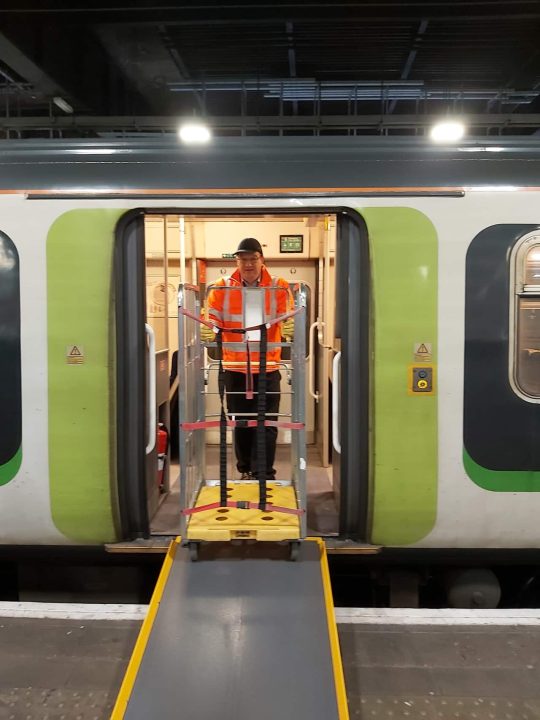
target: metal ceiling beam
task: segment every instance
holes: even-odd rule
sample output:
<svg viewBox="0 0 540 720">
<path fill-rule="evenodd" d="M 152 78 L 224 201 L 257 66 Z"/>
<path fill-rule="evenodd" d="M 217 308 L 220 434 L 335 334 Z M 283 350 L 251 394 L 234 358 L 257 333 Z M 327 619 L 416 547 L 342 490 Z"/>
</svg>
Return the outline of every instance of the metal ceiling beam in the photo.
<svg viewBox="0 0 540 720">
<path fill-rule="evenodd" d="M 158 33 L 162 41 L 178 71 L 182 80 L 187 81 L 191 80 L 191 75 L 180 53 L 171 39 L 166 26 L 159 24 L 157 28 Z M 201 112 L 205 114 L 205 105 L 203 95 L 201 92 L 194 90 L 193 94 Z"/>
<path fill-rule="evenodd" d="M 539 89 L 518 90 L 507 88 L 488 88 L 462 89 L 430 87 L 422 81 L 399 80 L 393 81 L 319 81 L 312 78 L 295 78 L 229 80 L 212 80 L 169 83 L 170 92 L 181 93 L 202 91 L 206 93 L 223 92 L 261 93 L 265 98 L 289 102 L 303 101 L 308 102 L 347 101 L 384 101 L 399 100 L 442 101 L 447 102 L 451 100 L 466 101 L 497 99 L 503 104 L 528 104 L 537 98 L 540 93 Z"/>
<path fill-rule="evenodd" d="M 128 0 L 124 2 L 118 1 L 111 5 L 72 2 L 66 7 L 58 7 L 58 3 L 42 2 L 38 8 L 35 3 L 19 3 L 8 9 L 0 9 L 0 17 L 10 17 L 41 20 L 47 15 L 61 23 L 84 22 L 146 24 L 155 24 L 157 17 L 159 22 L 188 26 L 205 25 L 256 24 L 274 24 L 280 21 L 305 22 L 319 22 L 334 19 L 338 13 L 352 21 L 366 21 L 387 22 L 392 17 L 419 23 L 424 17 L 458 23 L 471 20 L 538 20 L 540 16 L 536 3 L 531 0 L 504 0 L 455 0 L 451 3 L 436 2 L 414 3 L 402 3 L 396 13 L 398 4 L 394 0 L 358 3 L 353 0 L 342 2 L 325 2 L 261 3 L 241 4 L 237 2 L 178 4 L 134 3 Z"/>
<path fill-rule="evenodd" d="M 422 20 L 413 41 L 412 46 L 400 76 L 401 80 L 407 80 L 415 60 L 420 45 L 429 23 L 429 20 Z M 397 103 L 396 98 L 389 103 L 388 112 L 392 113 Z"/>
<path fill-rule="evenodd" d="M 441 116 L 420 114 L 409 114 L 405 115 L 345 115 L 311 116 L 233 116 L 208 117 L 208 123 L 216 130 L 250 130 L 254 131 L 275 130 L 304 130 L 387 129 L 410 129 L 430 127 Z M 164 132 L 176 131 L 179 122 L 179 118 L 168 116 L 61 116 L 52 118 L 46 117 L 0 117 L 0 130 L 26 131 L 37 130 L 93 130 L 97 132 L 117 130 Z M 540 114 L 515 114 L 499 113 L 497 114 L 474 114 L 462 116 L 466 125 L 471 128 L 535 129 L 540 128 Z"/>
<path fill-rule="evenodd" d="M 144 105 L 139 104 L 139 111 L 171 112 L 174 105 L 174 99 L 171 100 L 168 88 L 169 83 L 178 81 L 179 73 L 178 65 L 165 45 L 160 34 L 160 25 L 149 28 L 127 26 L 119 27 L 111 25 L 102 25 L 94 28 L 95 33 L 116 69 L 138 96 L 144 100 Z M 185 78 L 182 72 L 180 77 Z"/>
<path fill-rule="evenodd" d="M 289 74 L 290 78 L 296 78 L 296 57 L 294 45 L 294 27 L 292 22 L 288 21 L 286 23 L 286 30 L 288 42 L 288 52 Z M 293 112 L 296 116 L 298 112 L 298 103 L 293 100 Z"/>
<path fill-rule="evenodd" d="M 59 96 L 70 96 L 70 94 L 52 78 L 48 75 L 35 63 L 2 33 L 0 33 L 0 59 L 20 76 L 33 86 L 35 93 L 41 94 L 48 97 Z"/>
</svg>

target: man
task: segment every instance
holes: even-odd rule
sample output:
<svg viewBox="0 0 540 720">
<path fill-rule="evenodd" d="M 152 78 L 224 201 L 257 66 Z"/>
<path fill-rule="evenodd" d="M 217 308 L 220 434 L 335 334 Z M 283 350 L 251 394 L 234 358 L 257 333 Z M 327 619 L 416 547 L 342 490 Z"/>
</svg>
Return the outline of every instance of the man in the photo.
<svg viewBox="0 0 540 720">
<path fill-rule="evenodd" d="M 210 289 L 207 302 L 209 319 L 223 329 L 223 360 L 228 413 L 238 419 L 246 413 L 254 413 L 246 418 L 252 420 L 256 418 L 259 381 L 259 353 L 250 351 L 248 355 L 244 334 L 227 332 L 227 328 L 238 328 L 259 324 L 264 321 L 269 322 L 293 309 L 293 304 L 288 282 L 284 279 L 271 276 L 264 264 L 263 249 L 256 238 L 245 238 L 239 244 L 235 253 L 237 269 L 230 277 L 219 279 Z M 241 480 L 258 479 L 257 446 L 257 428 L 238 428 L 234 429 L 234 448 Z M 271 347 L 267 349 L 266 378 L 266 407 L 267 419 L 276 419 L 279 411 L 281 376 L 278 363 L 281 359 L 281 347 Z M 274 462 L 278 429 L 274 427 L 265 427 L 266 468 L 264 480 L 275 480 Z M 282 336 L 292 338 L 294 322 L 291 318 L 282 323 L 272 324 L 267 330 L 267 343 L 281 342 Z M 214 341 L 214 333 L 203 325 L 201 336 L 204 341 Z M 248 301 L 249 288 L 279 288 L 261 293 L 253 293 L 249 296 L 253 302 Z M 249 390 L 250 374 L 253 379 L 253 399 L 246 397 Z M 259 303 L 259 315 L 256 321 L 251 320 L 257 316 L 257 303 Z M 236 343 L 233 348 L 225 343 Z M 222 287 L 235 288 L 228 291 Z"/>
</svg>

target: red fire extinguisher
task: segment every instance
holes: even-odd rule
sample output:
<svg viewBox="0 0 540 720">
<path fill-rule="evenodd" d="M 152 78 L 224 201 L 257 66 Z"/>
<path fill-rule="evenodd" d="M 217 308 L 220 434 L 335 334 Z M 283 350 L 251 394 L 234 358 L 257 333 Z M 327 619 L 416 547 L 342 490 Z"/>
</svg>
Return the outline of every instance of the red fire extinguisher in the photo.
<svg viewBox="0 0 540 720">
<path fill-rule="evenodd" d="M 164 472 L 167 456 L 169 437 L 168 432 L 163 423 L 159 423 L 157 434 L 158 465 L 157 480 L 158 487 L 162 490 L 164 486 Z"/>
</svg>

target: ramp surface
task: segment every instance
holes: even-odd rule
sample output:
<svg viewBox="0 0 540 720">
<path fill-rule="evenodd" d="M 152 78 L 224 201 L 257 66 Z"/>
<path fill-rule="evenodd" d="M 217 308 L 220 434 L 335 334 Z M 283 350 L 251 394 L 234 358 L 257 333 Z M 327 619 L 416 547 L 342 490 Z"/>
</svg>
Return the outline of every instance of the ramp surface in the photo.
<svg viewBox="0 0 540 720">
<path fill-rule="evenodd" d="M 238 559 L 231 557 L 191 563 L 187 552 L 176 543 L 170 552 L 170 568 L 154 620 L 149 618 L 142 630 L 112 717 L 141 720 L 153 717 L 198 720 L 218 717 L 222 720 L 273 720 L 279 718 L 301 720 L 343 720 L 347 715 L 339 656 L 336 664 L 337 641 L 333 637 L 333 612 L 328 612 L 324 548 L 314 540 L 302 543 L 298 562 L 257 557 Z M 159 586 L 152 604 L 159 596 Z"/>
</svg>

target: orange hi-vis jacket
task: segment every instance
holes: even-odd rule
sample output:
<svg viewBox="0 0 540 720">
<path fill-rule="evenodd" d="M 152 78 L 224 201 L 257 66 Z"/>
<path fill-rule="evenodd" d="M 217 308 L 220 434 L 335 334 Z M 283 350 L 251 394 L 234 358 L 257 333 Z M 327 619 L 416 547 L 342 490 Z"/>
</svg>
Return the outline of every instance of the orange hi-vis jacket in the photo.
<svg viewBox="0 0 540 720">
<path fill-rule="evenodd" d="M 239 270 L 236 270 L 230 277 L 219 279 L 209 287 L 207 302 L 209 319 L 223 329 L 223 364 L 226 369 L 247 373 L 247 353 L 245 335 L 238 333 L 228 333 L 225 328 L 241 328 L 246 326 L 243 304 L 243 292 L 246 287 L 242 282 Z M 279 288 L 279 289 L 265 291 L 265 322 L 268 323 L 294 309 L 293 301 L 288 282 L 281 278 L 271 276 L 263 265 L 258 287 Z M 267 351 L 267 372 L 278 370 L 278 364 L 281 359 L 281 347 L 269 347 Z M 267 331 L 267 343 L 281 343 L 281 323 L 271 324 Z M 259 373 L 259 352 L 250 352 L 251 373 Z M 219 290 L 220 287 L 239 288 L 230 290 Z M 227 346 L 226 343 L 235 343 Z"/>
</svg>

